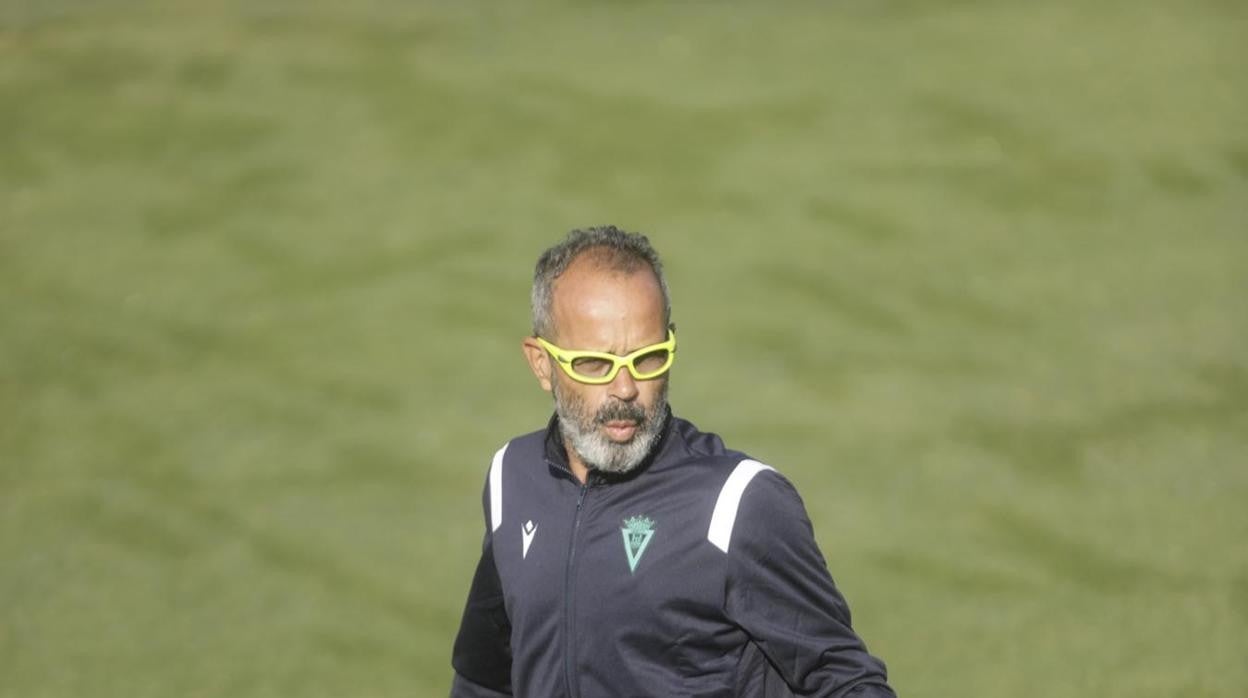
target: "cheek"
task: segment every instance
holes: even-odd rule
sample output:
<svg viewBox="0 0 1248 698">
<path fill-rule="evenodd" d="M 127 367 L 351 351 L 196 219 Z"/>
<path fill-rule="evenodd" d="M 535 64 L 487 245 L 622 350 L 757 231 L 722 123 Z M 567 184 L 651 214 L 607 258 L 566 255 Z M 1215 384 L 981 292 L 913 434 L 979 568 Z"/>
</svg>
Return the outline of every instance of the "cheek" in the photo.
<svg viewBox="0 0 1248 698">
<path fill-rule="evenodd" d="M 643 381 L 638 383 L 639 389 L 639 399 L 647 409 L 653 408 L 659 400 L 665 389 L 667 383 L 664 378 L 659 380 Z"/>
<path fill-rule="evenodd" d="M 591 413 L 595 412 L 601 407 L 606 396 L 606 390 L 592 386 L 587 386 L 562 375 L 555 378 L 558 382 L 558 394 L 564 403 L 581 411 Z"/>
</svg>

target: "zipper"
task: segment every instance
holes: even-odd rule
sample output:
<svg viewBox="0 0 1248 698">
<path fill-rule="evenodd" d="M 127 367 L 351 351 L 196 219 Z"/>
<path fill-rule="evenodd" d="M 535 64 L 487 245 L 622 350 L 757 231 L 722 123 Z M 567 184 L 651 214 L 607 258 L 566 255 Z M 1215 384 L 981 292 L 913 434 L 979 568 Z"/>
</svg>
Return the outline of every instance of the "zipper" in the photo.
<svg viewBox="0 0 1248 698">
<path fill-rule="evenodd" d="M 581 484 L 577 500 L 570 545 L 567 561 L 565 576 L 565 616 L 564 639 L 565 679 L 569 698 L 576 698 L 573 679 L 573 649 L 575 645 L 573 638 L 575 605 L 573 595 L 573 577 L 574 579 L 576 546 L 584 501 L 589 487 L 588 478 L 586 482 Z"/>
</svg>

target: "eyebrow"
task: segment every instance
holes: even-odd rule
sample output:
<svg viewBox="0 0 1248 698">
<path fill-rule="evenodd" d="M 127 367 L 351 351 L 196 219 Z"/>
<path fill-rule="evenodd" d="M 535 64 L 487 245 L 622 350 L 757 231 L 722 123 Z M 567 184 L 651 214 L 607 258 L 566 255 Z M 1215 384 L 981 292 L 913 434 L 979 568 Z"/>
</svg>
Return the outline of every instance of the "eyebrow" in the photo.
<svg viewBox="0 0 1248 698">
<path fill-rule="evenodd" d="M 655 342 L 651 342 L 623 352 L 617 352 L 613 349 L 586 349 L 559 347 L 568 352 L 583 352 L 606 353 L 621 358 L 628 356 L 637 351 L 660 344 L 664 343 L 668 340 L 670 330 L 665 330 L 662 339 Z"/>
<path fill-rule="evenodd" d="M 657 344 L 661 344 L 667 341 L 668 337 L 668 331 L 664 330 L 663 338 L 655 342 L 651 342 L 626 351 L 622 353 L 606 352 L 611 353 L 619 357 L 624 357 L 642 349 L 654 346 Z"/>
</svg>

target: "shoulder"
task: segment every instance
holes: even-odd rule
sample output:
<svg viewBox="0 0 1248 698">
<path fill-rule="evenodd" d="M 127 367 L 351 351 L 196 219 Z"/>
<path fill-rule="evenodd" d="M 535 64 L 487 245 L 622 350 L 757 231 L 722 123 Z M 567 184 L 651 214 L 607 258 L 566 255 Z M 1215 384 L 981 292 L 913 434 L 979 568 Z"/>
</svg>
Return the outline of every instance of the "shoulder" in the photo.
<svg viewBox="0 0 1248 698">
<path fill-rule="evenodd" d="M 660 470 L 676 470 L 688 476 L 695 477 L 706 486 L 718 487 L 740 462 L 749 458 L 746 454 L 726 448 L 721 438 L 715 433 L 702 431 L 689 421 L 673 416 L 669 424 L 655 460 L 655 467 Z"/>
<path fill-rule="evenodd" d="M 514 438 L 504 443 L 494 451 L 489 460 L 484 493 L 492 530 L 496 530 L 502 524 L 503 516 L 504 489 L 512 489 L 519 478 L 524 478 L 533 468 L 517 467 L 524 463 L 542 459 L 545 430 L 537 430 Z"/>
<path fill-rule="evenodd" d="M 542 429 L 515 437 L 505 442 L 494 451 L 488 462 L 491 477 L 495 477 L 502 472 L 506 465 L 520 461 L 542 460 L 543 456 L 546 430 Z"/>
<path fill-rule="evenodd" d="M 512 438 L 501 446 L 496 453 L 496 457 L 499 453 L 504 453 L 511 457 L 539 456 L 543 453 L 547 429 L 540 429 Z"/>
<path fill-rule="evenodd" d="M 767 537 L 795 526 L 809 530 L 809 524 L 802 501 L 790 481 L 769 464 L 746 457 L 736 460 L 724 476 L 720 485 L 708 535 L 709 540 L 726 554 L 734 544 L 762 536 Z"/>
</svg>

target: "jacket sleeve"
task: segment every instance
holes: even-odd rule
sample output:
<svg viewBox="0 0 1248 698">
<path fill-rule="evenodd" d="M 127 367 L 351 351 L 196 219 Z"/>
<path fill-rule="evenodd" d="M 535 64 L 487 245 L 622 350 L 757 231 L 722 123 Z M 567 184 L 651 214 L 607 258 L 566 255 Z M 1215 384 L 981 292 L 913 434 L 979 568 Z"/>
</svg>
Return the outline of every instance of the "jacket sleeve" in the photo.
<svg viewBox="0 0 1248 698">
<path fill-rule="evenodd" d="M 511 696 L 511 674 L 510 623 L 506 611 L 501 583 L 493 557 L 488 510 L 488 484 L 484 504 L 486 508 L 486 532 L 481 556 L 473 578 L 458 634 L 454 644 L 452 663 L 455 673 L 451 690 L 451 698 L 502 698 Z"/>
<path fill-rule="evenodd" d="M 796 695 L 830 698 L 893 698 L 884 663 L 870 654 L 852 627 L 848 606 L 836 587 L 816 542 L 803 503 L 791 484 L 775 472 L 765 472 L 752 480 L 743 495 L 731 536 L 726 601 L 727 614 L 752 637 L 771 665 Z"/>
</svg>

